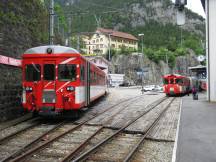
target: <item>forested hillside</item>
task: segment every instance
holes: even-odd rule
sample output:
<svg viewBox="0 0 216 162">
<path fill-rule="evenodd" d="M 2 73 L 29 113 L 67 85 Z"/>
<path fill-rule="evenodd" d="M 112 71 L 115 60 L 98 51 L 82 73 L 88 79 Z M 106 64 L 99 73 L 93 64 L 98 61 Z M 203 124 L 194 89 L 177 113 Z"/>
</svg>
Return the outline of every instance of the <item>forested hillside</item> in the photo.
<svg viewBox="0 0 216 162">
<path fill-rule="evenodd" d="M 46 8 L 42 2 L 38 0 L 0 0 L 0 32 L 1 34 L 0 51 L 2 55 L 10 56 L 20 58 L 21 54 L 28 48 L 42 44 L 48 44 L 48 13 Z"/>
<path fill-rule="evenodd" d="M 168 53 L 169 60 L 173 65 L 176 56 L 187 54 L 187 48 L 193 49 L 197 55 L 204 54 L 204 49 L 202 45 L 203 40 L 205 40 L 205 23 L 203 18 L 190 10 L 186 9 L 186 24 L 183 26 L 176 25 L 176 11 L 173 4 L 170 0 L 87 0 L 56 0 L 56 5 L 61 7 L 64 12 L 65 21 L 66 19 L 71 17 L 72 21 L 71 27 L 67 25 L 67 29 L 71 28 L 72 32 L 72 36 L 76 36 L 76 34 L 80 32 L 93 31 L 99 26 L 106 28 L 110 28 L 130 33 L 136 36 L 140 33 L 145 33 L 144 39 L 145 53 L 151 59 L 156 62 L 165 59 L 164 54 Z M 76 47 L 76 42 L 72 45 Z"/>
</svg>

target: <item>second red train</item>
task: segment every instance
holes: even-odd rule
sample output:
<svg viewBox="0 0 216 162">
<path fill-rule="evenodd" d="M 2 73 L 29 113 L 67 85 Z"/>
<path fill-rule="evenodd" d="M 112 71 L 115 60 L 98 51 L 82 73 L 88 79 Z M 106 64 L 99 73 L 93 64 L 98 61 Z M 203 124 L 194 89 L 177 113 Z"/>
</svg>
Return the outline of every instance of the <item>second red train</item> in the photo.
<svg viewBox="0 0 216 162">
<path fill-rule="evenodd" d="M 199 86 L 199 82 L 196 78 L 188 77 L 182 75 L 174 74 L 169 74 L 164 76 L 163 77 L 163 85 L 164 93 L 169 96 L 174 95 L 181 95 L 188 94 L 192 91 L 192 87 L 194 87 L 195 86 L 198 90 Z"/>
</svg>

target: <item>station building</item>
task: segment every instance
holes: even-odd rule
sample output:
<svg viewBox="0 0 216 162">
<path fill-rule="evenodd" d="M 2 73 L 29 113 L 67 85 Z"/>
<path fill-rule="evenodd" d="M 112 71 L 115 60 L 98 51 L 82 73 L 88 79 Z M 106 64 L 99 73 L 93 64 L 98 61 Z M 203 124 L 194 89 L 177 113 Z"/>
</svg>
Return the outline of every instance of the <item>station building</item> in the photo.
<svg viewBox="0 0 216 162">
<path fill-rule="evenodd" d="M 117 87 L 125 82 L 124 81 L 125 74 L 108 74 L 108 82 L 109 86 L 113 87 Z"/>
</svg>

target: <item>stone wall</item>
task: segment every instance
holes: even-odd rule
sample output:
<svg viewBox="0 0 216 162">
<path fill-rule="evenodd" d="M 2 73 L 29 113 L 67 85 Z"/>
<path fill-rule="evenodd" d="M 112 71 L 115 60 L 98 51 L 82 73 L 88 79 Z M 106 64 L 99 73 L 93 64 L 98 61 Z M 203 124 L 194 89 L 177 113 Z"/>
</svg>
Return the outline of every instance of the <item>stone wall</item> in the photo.
<svg viewBox="0 0 216 162">
<path fill-rule="evenodd" d="M 4 121 L 10 119 L 12 119 L 19 116 L 23 114 L 24 112 L 21 105 L 21 95 L 22 91 L 21 80 L 21 69 L 17 67 L 14 67 L 6 65 L 2 65 L 0 64 L 0 109 L 0 121 Z"/>
<path fill-rule="evenodd" d="M 141 72 L 141 68 L 143 65 L 144 75 L 144 83 L 147 84 L 160 84 L 162 81 L 161 76 L 165 74 L 169 73 L 170 70 L 169 67 L 163 62 L 161 60 L 159 64 L 154 63 L 146 57 L 141 57 L 143 56 L 139 53 L 133 53 L 135 54 L 127 55 L 116 55 L 116 56 L 112 58 L 112 73 L 126 74 L 125 75 L 126 77 L 125 78 L 129 83 L 138 85 L 141 84 L 141 76 L 138 75 L 139 72 Z"/>
<path fill-rule="evenodd" d="M 46 8 L 42 1 L 36 0 L 1 0 L 0 3 L 0 55 L 2 55 L 20 59 L 23 52 L 29 48 L 36 46 L 42 45 L 48 43 L 48 13 Z M 21 115 L 23 112 L 20 102 L 21 86 L 21 69 L 14 67 L 4 65 L 0 65 L 0 121 L 14 118 Z"/>
<path fill-rule="evenodd" d="M 144 73 L 144 83 L 147 84 L 161 84 L 162 82 L 162 75 L 173 73 L 184 75 L 190 75 L 189 70 L 188 72 L 188 67 L 192 66 L 196 66 L 200 64 L 197 60 L 196 57 L 197 57 L 193 51 L 189 49 L 187 55 L 183 56 L 180 56 L 176 58 L 176 64 L 174 68 L 170 69 L 167 64 L 162 61 L 156 64 L 156 63 L 150 60 L 145 56 L 144 57 L 139 53 L 135 53 L 128 55 L 117 55 L 112 58 L 112 73 L 114 73 L 125 74 L 126 78 L 125 76 L 126 81 L 132 84 L 141 84 L 141 79 L 137 74 L 137 72 L 141 72 L 141 68 L 143 65 Z"/>
</svg>

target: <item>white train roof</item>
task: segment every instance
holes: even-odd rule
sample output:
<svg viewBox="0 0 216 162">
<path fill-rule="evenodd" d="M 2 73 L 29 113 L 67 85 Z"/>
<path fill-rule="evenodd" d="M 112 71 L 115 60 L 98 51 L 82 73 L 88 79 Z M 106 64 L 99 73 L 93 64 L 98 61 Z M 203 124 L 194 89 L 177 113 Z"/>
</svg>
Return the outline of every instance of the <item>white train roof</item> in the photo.
<svg viewBox="0 0 216 162">
<path fill-rule="evenodd" d="M 47 54 L 47 49 L 52 49 L 52 54 L 54 54 L 71 53 L 69 54 L 74 53 L 80 54 L 79 53 L 76 49 L 68 47 L 56 45 L 48 45 L 46 46 L 40 46 L 32 48 L 29 49 L 24 52 L 24 54 Z"/>
</svg>

